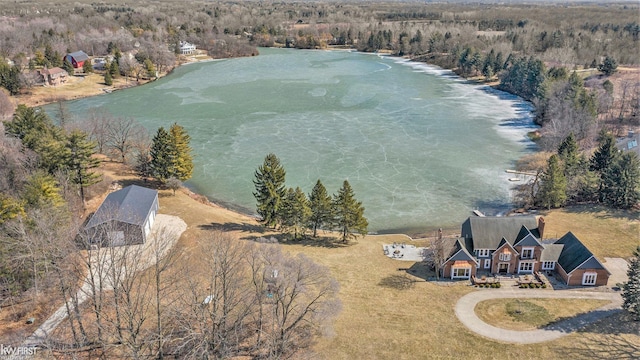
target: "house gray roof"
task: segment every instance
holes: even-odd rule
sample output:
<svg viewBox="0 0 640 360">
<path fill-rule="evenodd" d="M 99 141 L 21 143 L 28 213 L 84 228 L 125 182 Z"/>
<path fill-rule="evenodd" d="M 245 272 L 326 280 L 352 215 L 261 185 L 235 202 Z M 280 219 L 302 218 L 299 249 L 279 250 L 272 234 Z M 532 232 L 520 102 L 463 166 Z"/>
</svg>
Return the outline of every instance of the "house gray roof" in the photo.
<svg viewBox="0 0 640 360">
<path fill-rule="evenodd" d="M 570 273 L 579 267 L 583 268 L 582 264 L 589 264 L 591 269 L 605 269 L 604 267 L 582 243 L 575 235 L 570 232 L 567 233 L 553 244 L 560 244 L 564 245 L 562 250 L 558 259 L 558 263 L 565 271 L 568 275 Z M 592 257 L 595 262 L 591 261 Z"/>
<path fill-rule="evenodd" d="M 72 57 L 77 61 L 84 61 L 89 59 L 89 57 L 85 52 L 81 51 L 78 51 L 70 53 L 67 55 Z"/>
<path fill-rule="evenodd" d="M 504 246 L 508 246 L 510 248 L 515 252 L 518 253 L 516 249 L 515 249 L 511 243 L 504 238 L 502 238 L 498 246 L 495 250 L 497 251 L 499 249 Z"/>
<path fill-rule="evenodd" d="M 537 233 L 538 222 L 535 216 L 509 216 L 507 217 L 469 217 L 463 226 L 463 236 L 470 235 L 473 240 L 473 245 L 474 249 L 496 249 L 499 245 L 502 238 L 504 238 L 508 241 L 513 242 L 524 225 L 528 229 L 535 229 L 535 236 Z M 467 223 L 471 234 L 465 234 L 465 224 Z"/>
<path fill-rule="evenodd" d="M 523 225 L 514 243 L 514 246 L 527 246 L 525 247 L 534 246 L 541 246 L 541 244 L 531 231 L 524 226 Z"/>
<path fill-rule="evenodd" d="M 143 225 L 157 197 L 157 191 L 135 185 L 131 185 L 122 189 L 109 194 L 87 224 L 85 228 L 91 228 L 111 220 L 115 220 L 135 225 Z"/>
<path fill-rule="evenodd" d="M 562 244 L 545 244 L 543 250 L 541 254 L 540 261 L 550 261 L 557 262 L 564 247 L 564 245 Z"/>
<path fill-rule="evenodd" d="M 448 248 L 448 252 L 446 248 L 445 250 L 449 257 L 445 261 L 467 261 L 471 260 L 477 263 L 476 259 L 472 256 L 465 245 L 465 238 L 459 238 L 444 245 Z"/>
</svg>

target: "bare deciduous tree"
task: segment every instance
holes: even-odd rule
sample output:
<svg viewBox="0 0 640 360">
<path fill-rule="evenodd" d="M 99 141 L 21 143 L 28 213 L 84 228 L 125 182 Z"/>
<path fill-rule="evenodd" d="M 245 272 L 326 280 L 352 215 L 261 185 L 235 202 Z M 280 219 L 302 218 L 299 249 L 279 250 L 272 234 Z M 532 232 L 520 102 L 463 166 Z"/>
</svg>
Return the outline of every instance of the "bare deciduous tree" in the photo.
<svg viewBox="0 0 640 360">
<path fill-rule="evenodd" d="M 144 142 L 147 137 L 145 128 L 143 127 L 132 118 L 122 118 L 118 117 L 111 120 L 107 127 L 107 145 L 108 149 L 118 154 L 122 163 L 126 163 L 127 157 L 133 149 L 137 148 L 140 142 Z"/>
<path fill-rule="evenodd" d="M 4 90 L 0 90 L 0 121 L 5 120 L 9 120 L 12 116 L 14 112 L 15 108 L 14 104 L 13 103 L 5 92 Z"/>
</svg>

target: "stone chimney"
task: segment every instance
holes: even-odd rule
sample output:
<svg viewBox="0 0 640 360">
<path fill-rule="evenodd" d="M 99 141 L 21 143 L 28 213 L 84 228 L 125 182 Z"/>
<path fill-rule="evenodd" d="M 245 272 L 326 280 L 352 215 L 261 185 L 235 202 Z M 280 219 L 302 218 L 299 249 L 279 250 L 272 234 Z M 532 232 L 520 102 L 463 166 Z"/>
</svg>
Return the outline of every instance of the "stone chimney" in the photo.
<svg viewBox="0 0 640 360">
<path fill-rule="evenodd" d="M 539 216 L 538 219 L 538 231 L 540 235 L 540 239 L 542 239 L 544 234 L 545 222 L 544 218 L 543 216 Z"/>
</svg>

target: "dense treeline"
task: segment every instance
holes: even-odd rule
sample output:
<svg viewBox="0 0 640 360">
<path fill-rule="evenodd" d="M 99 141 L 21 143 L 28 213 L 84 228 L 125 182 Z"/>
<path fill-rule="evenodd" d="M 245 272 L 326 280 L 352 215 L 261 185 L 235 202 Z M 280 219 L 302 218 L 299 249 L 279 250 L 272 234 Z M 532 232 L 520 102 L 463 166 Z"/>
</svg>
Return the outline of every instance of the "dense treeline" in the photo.
<svg viewBox="0 0 640 360">
<path fill-rule="evenodd" d="M 562 140 L 556 150 L 546 159 L 545 163 L 534 166 L 525 166 L 520 169 L 534 172 L 530 182 L 519 187 L 519 205 L 524 207 L 555 208 L 567 205 L 586 203 L 600 203 L 613 208 L 630 209 L 637 205 L 640 200 L 640 160 L 635 152 L 620 152 L 616 146 L 616 141 L 611 133 L 601 132 L 598 139 L 598 143 L 594 152 L 590 154 L 580 150 L 574 134 L 570 134 Z"/>
<path fill-rule="evenodd" d="M 541 143 L 544 149 L 552 149 L 572 131 L 581 143 L 591 146 L 600 126 L 595 120 L 605 120 L 611 128 L 637 125 L 639 114 L 640 84 L 636 81 L 608 81 L 593 76 L 583 85 L 587 91 L 572 89 L 579 96 L 577 102 L 568 91 L 575 83 L 567 85 L 564 70 L 599 69 L 606 77 L 615 73 L 618 64 L 638 65 L 640 32 L 636 5 L 626 4 L 561 6 L 442 4 L 343 4 L 312 2 L 308 3 L 192 3 L 188 7 L 173 2 L 147 3 L 143 1 L 125 6 L 77 3 L 66 5 L 42 3 L 28 9 L 18 4 L 9 4 L 1 10 L 8 20 L 0 25 L 0 56 L 13 61 L 14 66 L 0 64 L 0 84 L 14 94 L 30 82 L 22 73 L 36 66 L 62 66 L 61 54 L 81 49 L 92 55 L 113 54 L 118 69 L 105 72 L 105 84 L 117 75 L 153 77 L 155 71 L 169 68 L 175 61 L 176 45 L 182 40 L 192 42 L 215 57 L 224 57 L 257 54 L 256 46 L 284 46 L 302 48 L 347 47 L 365 51 L 383 51 L 433 63 L 453 70 L 463 76 L 501 81 L 501 88 L 537 104 L 536 122 L 546 127 L 541 134 L 550 140 Z M 121 54 L 135 53 L 135 60 Z M 568 112 L 570 121 L 561 117 Z"/>
<path fill-rule="evenodd" d="M 19 105 L 12 119 L 0 123 L 0 223 L 0 232 L 7 236 L 0 245 L 0 254 L 7 254 L 8 249 L 13 249 L 15 257 L 29 248 L 14 248 L 15 244 L 10 233 L 19 224 L 30 224 L 34 213 L 49 211 L 68 217 L 83 213 L 85 201 L 94 195 L 103 193 L 109 184 L 96 169 L 100 163 L 98 154 L 109 155 L 122 162 L 135 161 L 139 169 L 145 168 L 145 172 L 139 172 L 142 177 L 153 177 L 165 183 L 172 178 L 183 181 L 191 177 L 193 166 L 188 134 L 181 126 L 173 123 L 168 134 L 162 127 L 157 132 L 167 134 L 167 143 L 160 144 L 155 140 L 150 144 L 145 129 L 131 119 L 116 118 L 100 112 L 91 113 L 85 122 L 79 123 L 68 118 L 63 104 L 59 104 L 58 119 L 61 125 L 56 125 L 42 109 Z M 0 292 L 28 289 L 38 278 L 40 271 L 37 264 L 26 262 L 12 263 L 4 260 L 0 276 L 3 282 L 0 286 Z M 152 146 L 161 149 L 154 153 Z M 162 161 L 168 158 L 168 163 Z"/>
<path fill-rule="evenodd" d="M 275 154 L 268 154 L 263 163 L 256 171 L 254 180 L 255 190 L 254 195 L 257 201 L 257 212 L 263 225 L 279 229 L 292 235 L 294 240 L 305 234 L 309 229 L 313 233 L 313 237 L 317 237 L 317 231 L 321 229 L 328 230 L 338 230 L 344 243 L 350 238 L 354 238 L 359 234 L 363 236 L 367 233 L 368 222 L 364 215 L 364 208 L 361 202 L 356 200 L 354 191 L 347 180 L 343 181 L 343 185 L 334 196 L 329 195 L 324 185 L 318 179 L 308 198 L 299 187 L 285 189 L 285 180 L 286 172 L 279 159 Z"/>
</svg>

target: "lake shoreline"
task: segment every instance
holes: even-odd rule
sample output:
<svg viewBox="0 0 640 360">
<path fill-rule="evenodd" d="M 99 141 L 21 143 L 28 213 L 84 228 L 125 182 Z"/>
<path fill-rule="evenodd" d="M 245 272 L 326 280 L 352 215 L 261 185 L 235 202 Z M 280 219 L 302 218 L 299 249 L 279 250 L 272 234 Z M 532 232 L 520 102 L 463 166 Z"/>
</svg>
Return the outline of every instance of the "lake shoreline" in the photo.
<svg viewBox="0 0 640 360">
<path fill-rule="evenodd" d="M 433 206 L 425 205 L 419 205 L 416 207 L 413 206 L 405 208 L 390 209 L 391 213 L 389 215 L 398 217 L 395 222 L 386 220 L 381 222 L 376 221 L 376 216 L 380 215 L 385 216 L 385 212 L 380 213 L 376 209 L 386 206 L 383 203 L 374 201 L 371 205 L 371 209 L 376 210 L 372 213 L 373 219 L 372 225 L 376 224 L 379 226 L 373 226 L 373 232 L 385 234 L 394 233 L 401 233 L 409 235 L 413 237 L 419 237 L 425 234 L 433 234 L 439 227 L 448 228 L 457 228 L 459 223 L 464 220 L 467 216 L 471 216 L 471 210 L 465 211 L 459 211 L 457 215 L 453 217 L 447 217 L 447 212 L 442 211 L 428 215 L 432 212 L 427 212 L 422 217 L 426 216 L 425 221 L 418 215 L 418 211 L 423 208 L 433 208 Z M 191 188 L 192 191 L 207 195 L 209 201 L 215 204 L 242 214 L 244 214 L 255 217 L 255 210 L 251 209 L 250 193 L 248 196 L 244 191 L 242 196 L 243 200 L 240 206 L 235 205 L 238 203 L 225 203 L 217 200 L 216 193 L 211 191 L 206 191 L 197 186 L 197 182 L 192 185 L 188 183 L 186 185 Z M 497 175 L 500 179 L 504 176 L 498 174 L 498 171 L 509 168 L 509 164 L 505 163 L 505 165 L 496 166 L 492 166 L 492 172 L 496 174 L 491 176 L 493 178 Z M 506 197 L 504 203 L 503 209 L 500 210 L 500 213 L 504 213 L 513 208 L 509 198 Z M 480 210 L 486 211 L 490 214 L 494 214 L 493 208 L 487 209 L 481 205 L 473 205 L 476 201 L 467 204 L 471 207 L 476 208 L 480 206 Z M 431 200 L 427 201 L 427 203 L 437 204 L 439 200 L 443 200 L 442 198 L 436 197 L 430 197 Z M 144 94 L 151 90 L 147 88 L 135 91 L 136 94 Z M 405 213 L 408 211 L 413 211 L 413 217 L 410 216 L 405 219 Z M 461 186 L 466 180 L 465 181 L 455 182 L 450 186 Z M 502 118 L 498 112 L 496 116 L 492 118 L 497 122 Z M 235 199 L 233 196 L 227 196 L 224 191 L 220 194 L 229 199 Z M 411 174 L 417 175 L 424 172 L 422 171 L 412 171 Z M 460 84 L 465 80 L 456 75 L 459 80 L 455 80 Z M 131 116 L 142 116 L 142 113 L 134 112 Z M 252 157 L 250 163 L 258 161 Z M 397 96 L 405 96 L 402 92 L 397 94 Z M 264 49 L 263 54 L 269 54 L 269 52 Z M 118 98 L 125 97 L 128 95 L 119 95 Z M 412 163 L 404 161 L 405 165 L 409 165 Z M 374 168 L 372 174 L 378 174 Z M 449 77 L 448 70 L 445 77 Z M 492 183 L 499 180 L 491 180 Z M 104 100 L 97 100 L 98 103 Z M 294 182 L 299 182 L 299 180 L 294 180 Z M 487 116 L 492 117 L 489 113 Z M 514 105 L 506 105 L 510 107 Z M 259 110 L 251 110 L 255 112 Z M 332 188 L 335 184 L 331 184 Z M 412 204 L 416 202 L 413 200 Z M 480 203 L 484 203 L 482 200 Z M 490 194 L 485 194 L 486 196 Z M 491 131 L 485 126 L 488 130 Z"/>
</svg>

